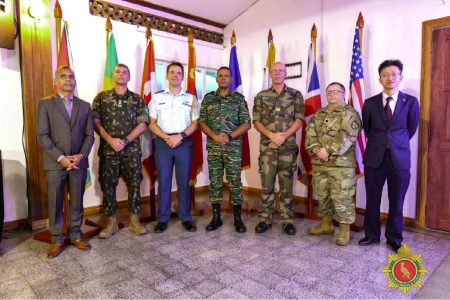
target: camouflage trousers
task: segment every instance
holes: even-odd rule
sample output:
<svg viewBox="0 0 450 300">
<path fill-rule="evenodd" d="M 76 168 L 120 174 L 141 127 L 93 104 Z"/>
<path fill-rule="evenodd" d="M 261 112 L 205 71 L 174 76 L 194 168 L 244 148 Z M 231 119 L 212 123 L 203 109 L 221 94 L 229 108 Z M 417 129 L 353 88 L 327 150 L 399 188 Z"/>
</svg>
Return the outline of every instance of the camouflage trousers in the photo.
<svg viewBox="0 0 450 300">
<path fill-rule="evenodd" d="M 286 152 L 268 151 L 260 152 L 259 163 L 259 171 L 261 175 L 262 195 L 261 205 L 259 211 L 259 219 L 264 222 L 271 223 L 272 221 L 272 216 L 275 206 L 275 200 L 274 189 L 276 177 L 278 174 L 278 181 L 280 189 L 279 200 L 279 205 L 281 220 L 282 223 L 292 223 L 294 217 L 292 205 L 293 191 L 293 184 L 294 172 L 297 166 L 297 152 Z"/>
<path fill-rule="evenodd" d="M 345 224 L 351 224 L 355 222 L 355 208 L 354 197 L 356 189 L 356 177 L 354 168 L 321 166 L 313 165 L 313 172 L 312 176 L 313 180 L 313 189 L 319 200 L 318 213 L 319 216 L 334 215 L 337 222 Z"/>
<path fill-rule="evenodd" d="M 240 205 L 243 201 L 241 175 L 241 148 L 228 150 L 216 149 L 208 149 L 208 166 L 210 181 L 210 199 L 211 203 L 220 203 L 223 198 L 222 192 L 224 168 L 226 172 L 226 178 L 229 186 L 232 205 Z"/>
<path fill-rule="evenodd" d="M 118 209 L 116 197 L 116 189 L 120 176 L 122 176 L 126 184 L 128 192 L 128 212 L 135 214 L 140 213 L 141 207 L 140 185 L 143 178 L 141 167 L 141 156 L 130 156 L 108 155 L 105 156 L 100 156 L 99 163 L 99 180 L 103 194 L 103 199 L 104 215 L 109 216 L 114 215 Z"/>
</svg>

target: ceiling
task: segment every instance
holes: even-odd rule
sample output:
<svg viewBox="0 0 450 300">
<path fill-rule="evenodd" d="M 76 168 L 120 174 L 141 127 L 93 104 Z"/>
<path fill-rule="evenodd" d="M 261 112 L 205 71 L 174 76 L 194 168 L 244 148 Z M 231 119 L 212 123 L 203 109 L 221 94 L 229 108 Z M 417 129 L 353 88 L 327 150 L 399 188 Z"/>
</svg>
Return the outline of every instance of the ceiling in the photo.
<svg viewBox="0 0 450 300">
<path fill-rule="evenodd" d="M 182 13 L 187 14 L 209 20 L 226 25 L 230 24 L 232 21 L 260 0 L 185 0 L 142 0 L 142 2 L 146 2 L 171 9 Z"/>
</svg>

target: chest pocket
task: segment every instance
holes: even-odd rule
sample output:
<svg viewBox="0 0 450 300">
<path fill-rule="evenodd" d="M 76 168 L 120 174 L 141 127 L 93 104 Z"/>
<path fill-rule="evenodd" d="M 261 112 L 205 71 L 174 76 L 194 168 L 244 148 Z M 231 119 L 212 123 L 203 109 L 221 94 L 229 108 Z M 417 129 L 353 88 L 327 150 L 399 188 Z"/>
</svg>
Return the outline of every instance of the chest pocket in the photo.
<svg viewBox="0 0 450 300">
<path fill-rule="evenodd" d="M 294 118 L 294 100 L 292 99 L 284 99 L 283 101 L 279 101 L 280 103 L 281 108 L 280 113 L 286 118 Z"/>
<path fill-rule="evenodd" d="M 191 120 L 192 102 L 192 101 L 185 100 L 183 101 L 174 103 L 174 108 L 181 111 L 182 112 L 181 114 L 185 121 Z"/>
</svg>

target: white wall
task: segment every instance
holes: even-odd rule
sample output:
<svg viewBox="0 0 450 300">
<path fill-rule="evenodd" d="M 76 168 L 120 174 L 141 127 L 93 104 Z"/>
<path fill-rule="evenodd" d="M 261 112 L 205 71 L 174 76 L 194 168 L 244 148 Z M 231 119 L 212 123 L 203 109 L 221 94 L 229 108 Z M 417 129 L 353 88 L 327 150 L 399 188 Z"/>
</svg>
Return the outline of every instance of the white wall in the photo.
<svg viewBox="0 0 450 300">
<path fill-rule="evenodd" d="M 310 29 L 315 22 L 319 33 L 317 44 L 318 50 L 317 57 L 323 57 L 323 62 L 318 63 L 321 85 L 324 89 L 326 84 L 333 81 L 339 81 L 348 87 L 353 37 L 358 14 L 361 10 L 365 20 L 363 43 L 363 54 L 366 98 L 382 91 L 378 81 L 377 67 L 382 61 L 389 58 L 400 58 L 404 64 L 404 78 L 400 89 L 419 98 L 420 92 L 421 45 L 421 27 L 423 21 L 450 15 L 450 4 L 439 0 L 394 0 L 390 1 L 376 0 L 367 1 L 351 0 L 260 0 L 247 11 L 226 27 L 224 33 L 227 48 L 224 55 L 223 62 L 228 63 L 229 41 L 233 29 L 237 36 L 237 48 L 245 96 L 252 108 L 254 96 L 261 88 L 263 79 L 262 72 L 267 57 L 267 33 L 271 27 L 277 51 L 276 59 L 287 63 L 301 60 L 303 64 L 303 74 L 306 76 L 307 53 L 310 41 Z M 416 195 L 418 134 L 411 139 L 412 153 L 411 184 L 406 196 L 404 211 L 406 217 L 415 218 Z M 257 165 L 259 134 L 252 128 L 250 135 L 252 166 L 243 177 L 246 185 L 260 188 L 260 179 L 257 170 Z M 365 193 L 364 180 L 359 179 L 357 202 L 358 207 L 365 207 Z M 287 81 L 287 84 L 305 93 L 306 77 L 299 79 Z M 296 195 L 305 196 L 306 188 L 296 180 L 294 191 Z M 386 190 L 383 196 L 382 211 L 388 211 Z"/>
<path fill-rule="evenodd" d="M 1 99 L 0 120 L 2 120 L 2 126 L 0 132 L 0 148 L 2 152 L 3 181 L 5 208 L 5 222 L 19 219 L 23 219 L 27 217 L 28 209 L 26 194 L 26 186 L 25 157 L 22 142 L 23 116 L 22 111 L 21 76 L 20 70 L 18 41 L 16 39 L 15 49 L 11 50 L 4 49 L 0 49 L 0 78 L 2 94 Z"/>
<path fill-rule="evenodd" d="M 105 18 L 90 15 L 88 1 L 60 0 L 64 19 L 69 22 L 69 28 L 70 40 L 79 93 L 79 97 L 91 103 L 95 96 L 102 88 L 105 57 Z M 130 90 L 140 93 L 143 61 L 146 48 L 145 28 L 134 26 L 120 22 L 112 21 L 119 61 L 128 65 L 131 73 Z M 183 63 L 188 63 L 188 49 L 187 38 L 153 30 L 156 59 L 169 61 L 177 60 Z M 223 47 L 199 41 L 194 41 L 197 55 L 197 66 L 216 68 L 220 65 L 222 57 Z M 84 205 L 88 207 L 100 204 L 102 195 L 98 181 L 98 158 L 97 153 L 99 140 L 96 134 L 96 142 L 89 157 L 93 185 L 86 190 Z M 205 171 L 199 174 L 197 178 L 197 186 L 209 185 L 207 170 L 205 165 Z M 120 200 L 128 199 L 125 184 L 121 182 L 116 196 Z M 149 186 L 147 178 L 144 178 L 141 190 L 143 196 L 149 195 Z M 206 162 L 206 150 L 204 154 Z M 123 5 L 120 1 L 115 2 Z"/>
</svg>

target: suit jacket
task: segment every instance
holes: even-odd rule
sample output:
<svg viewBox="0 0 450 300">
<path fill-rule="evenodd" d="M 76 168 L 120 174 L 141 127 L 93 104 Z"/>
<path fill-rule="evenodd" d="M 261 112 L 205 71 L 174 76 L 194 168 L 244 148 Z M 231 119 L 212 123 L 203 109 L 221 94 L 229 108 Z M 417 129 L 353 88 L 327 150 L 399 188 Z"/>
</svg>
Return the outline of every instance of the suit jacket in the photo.
<svg viewBox="0 0 450 300">
<path fill-rule="evenodd" d="M 409 169 L 411 165 L 410 156 L 410 145 L 409 141 L 417 130 L 419 119 L 419 107 L 417 98 L 407 94 L 399 92 L 397 101 L 393 115 L 390 122 L 388 123 L 384 109 L 382 97 L 382 93 L 374 96 L 366 100 L 363 107 L 362 118 L 364 130 L 367 137 L 367 144 L 363 158 L 363 162 L 365 166 L 373 168 L 378 168 L 382 163 L 385 152 L 388 147 L 392 158 L 393 164 L 396 169 Z"/>
<path fill-rule="evenodd" d="M 69 155 L 82 154 L 88 157 L 94 142 L 93 123 L 91 116 L 90 104 L 74 96 L 73 98 L 71 118 L 70 120 L 63 101 L 59 95 L 55 95 L 39 100 L 38 106 L 36 126 L 38 142 L 44 151 L 43 158 L 44 170 L 64 170 L 63 166 L 56 160 L 62 155 Z M 78 166 L 81 169 L 88 168 L 88 159 L 83 159 Z"/>
</svg>

